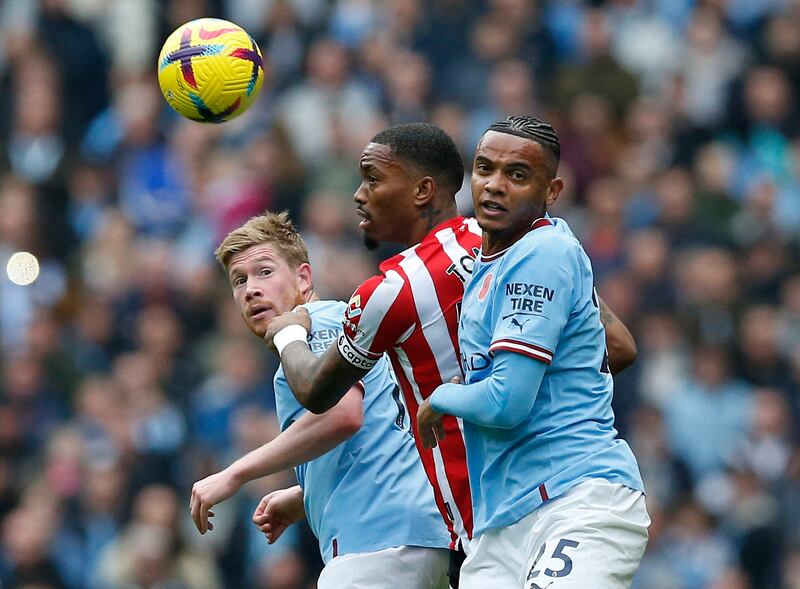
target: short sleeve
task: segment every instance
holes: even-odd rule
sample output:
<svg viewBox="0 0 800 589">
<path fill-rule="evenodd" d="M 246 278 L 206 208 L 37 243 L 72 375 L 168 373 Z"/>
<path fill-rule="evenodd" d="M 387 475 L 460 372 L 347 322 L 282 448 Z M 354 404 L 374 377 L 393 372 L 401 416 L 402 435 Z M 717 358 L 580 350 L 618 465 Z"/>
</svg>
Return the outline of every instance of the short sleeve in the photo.
<svg viewBox="0 0 800 589">
<path fill-rule="evenodd" d="M 493 327 L 492 342 L 489 349 L 492 353 L 502 350 L 519 353 L 548 364 L 552 362 L 559 339 L 570 315 L 574 301 L 575 281 L 580 279 L 574 247 L 570 240 L 548 238 L 523 244 L 527 247 L 516 248 L 508 252 L 496 280 L 493 310 Z"/>
<path fill-rule="evenodd" d="M 281 430 L 282 431 L 286 429 L 295 421 L 307 412 L 294 396 L 285 377 L 282 367 L 279 367 L 275 374 L 273 382 L 276 402 L 276 411 Z"/>
<path fill-rule="evenodd" d="M 338 349 L 345 359 L 358 368 L 369 369 L 380 359 L 384 352 L 393 347 L 414 324 L 414 314 L 408 310 L 414 308 L 406 283 L 398 272 L 392 270 L 383 275 L 375 276 L 358 287 L 348 303 L 343 322 L 343 332 L 338 341 Z"/>
</svg>

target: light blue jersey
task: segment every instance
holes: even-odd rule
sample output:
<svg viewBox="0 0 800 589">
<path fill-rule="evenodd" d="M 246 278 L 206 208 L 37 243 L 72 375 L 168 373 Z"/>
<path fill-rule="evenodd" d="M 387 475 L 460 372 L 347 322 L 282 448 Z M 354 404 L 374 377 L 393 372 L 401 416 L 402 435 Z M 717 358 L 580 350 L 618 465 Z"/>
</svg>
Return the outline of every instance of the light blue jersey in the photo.
<svg viewBox="0 0 800 589">
<path fill-rule="evenodd" d="M 507 526 L 527 515 L 547 499 L 557 497 L 581 481 L 596 477 L 642 491 L 643 485 L 635 458 L 627 443 L 617 438 L 611 404 L 613 389 L 589 257 L 563 221 L 537 220 L 529 233 L 505 251 L 476 260 L 471 278 L 466 286 L 459 328 L 459 337 L 466 385 L 488 379 L 499 354 L 511 363 L 542 362 L 546 365 L 539 390 L 530 390 L 529 414 L 494 428 L 464 421 L 468 468 L 475 505 L 475 534 L 490 528 Z"/>
<path fill-rule="evenodd" d="M 364 416 L 362 428 L 352 437 L 321 457 L 299 466 L 295 470 L 299 484 L 303 487 L 305 507 L 308 523 L 319 541 L 323 560 L 326 564 L 334 556 L 351 553 L 373 552 L 392 547 L 409 546 L 448 548 L 450 537 L 435 505 L 433 491 L 426 477 L 408 426 L 407 415 L 387 360 L 383 358 L 363 379 L 364 397 Z M 333 301 L 321 301 L 304 305 L 311 314 L 312 324 L 309 347 L 318 356 L 340 336 L 346 303 Z M 282 431 L 307 412 L 296 400 L 288 385 L 281 366 L 274 378 L 277 414 Z"/>
</svg>

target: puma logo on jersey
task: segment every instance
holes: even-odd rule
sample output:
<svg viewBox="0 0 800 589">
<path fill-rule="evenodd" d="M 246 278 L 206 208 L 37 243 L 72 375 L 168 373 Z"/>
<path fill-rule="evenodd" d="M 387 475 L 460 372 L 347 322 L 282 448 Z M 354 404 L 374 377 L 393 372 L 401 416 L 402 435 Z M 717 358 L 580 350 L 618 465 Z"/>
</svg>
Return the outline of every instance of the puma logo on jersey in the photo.
<svg viewBox="0 0 800 589">
<path fill-rule="evenodd" d="M 531 320 L 529 319 L 525 319 L 521 324 L 517 319 L 517 317 L 512 317 L 510 323 L 518 327 L 521 334 L 525 324 Z"/>
<path fill-rule="evenodd" d="M 530 589 L 547 589 L 555 582 L 553 581 L 552 581 L 545 586 L 544 587 L 540 586 L 534 582 L 532 582 Z"/>
</svg>

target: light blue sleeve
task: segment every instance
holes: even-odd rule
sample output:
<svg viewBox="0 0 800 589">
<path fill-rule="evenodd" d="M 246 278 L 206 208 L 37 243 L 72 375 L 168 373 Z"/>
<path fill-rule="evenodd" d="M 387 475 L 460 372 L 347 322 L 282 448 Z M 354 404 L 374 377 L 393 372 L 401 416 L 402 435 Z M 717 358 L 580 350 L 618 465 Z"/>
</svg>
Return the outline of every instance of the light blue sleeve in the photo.
<svg viewBox="0 0 800 589">
<path fill-rule="evenodd" d="M 503 350 L 525 355 L 547 364 L 551 363 L 563 329 L 571 313 L 576 291 L 576 282 L 581 280 L 578 251 L 580 245 L 573 239 L 559 232 L 534 241 L 506 254 L 514 256 L 503 261 L 503 267 L 498 276 L 493 309 L 493 333 L 489 351 L 493 353 Z"/>
<path fill-rule="evenodd" d="M 292 392 L 284 375 L 282 367 L 279 367 L 274 377 L 273 384 L 276 402 L 276 411 L 281 431 L 287 429 L 292 423 L 300 418 L 306 411 L 304 407 L 298 403 Z"/>
<path fill-rule="evenodd" d="M 467 385 L 447 383 L 437 387 L 430 398 L 431 406 L 438 412 L 457 416 L 480 426 L 508 429 L 515 427 L 527 418 L 532 408 L 547 366 L 541 362 L 532 360 L 524 355 L 501 351 L 494 358 L 491 375 L 482 381 Z"/>
</svg>

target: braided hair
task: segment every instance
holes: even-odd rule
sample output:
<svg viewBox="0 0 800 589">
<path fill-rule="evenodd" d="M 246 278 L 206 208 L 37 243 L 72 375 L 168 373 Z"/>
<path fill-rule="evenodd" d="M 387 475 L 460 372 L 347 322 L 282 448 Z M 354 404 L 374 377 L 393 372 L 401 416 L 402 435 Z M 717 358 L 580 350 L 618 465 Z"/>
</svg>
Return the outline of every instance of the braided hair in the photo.
<svg viewBox="0 0 800 589">
<path fill-rule="evenodd" d="M 552 126 L 532 116 L 518 116 L 512 115 L 503 120 L 495 122 L 486 131 L 494 131 L 513 135 L 534 141 L 540 144 L 552 157 L 554 165 L 552 171 L 554 175 L 558 167 L 561 151 L 560 142 L 557 134 Z"/>
</svg>

